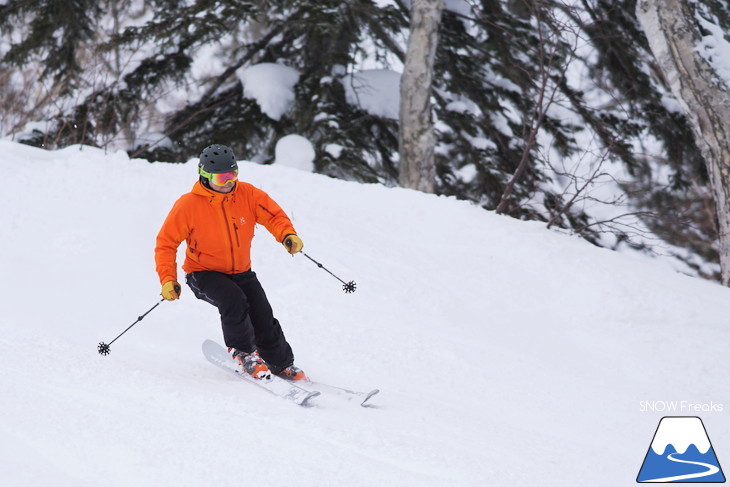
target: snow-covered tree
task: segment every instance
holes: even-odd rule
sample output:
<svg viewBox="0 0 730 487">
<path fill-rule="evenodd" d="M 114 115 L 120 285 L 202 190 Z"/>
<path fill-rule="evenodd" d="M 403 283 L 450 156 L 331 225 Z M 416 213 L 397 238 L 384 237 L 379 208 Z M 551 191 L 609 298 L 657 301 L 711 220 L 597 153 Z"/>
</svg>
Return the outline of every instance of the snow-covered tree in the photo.
<svg viewBox="0 0 730 487">
<path fill-rule="evenodd" d="M 195 156 L 213 140 L 231 145 L 239 157 L 272 164 L 279 141 L 296 134 L 313 146 L 315 171 L 338 178 L 399 185 L 399 92 L 411 23 L 411 1 L 215 0 L 187 2 L 166 0 L 68 3 L 64 10 L 48 0 L 6 0 L 0 7 L 0 100 L 3 134 L 49 148 L 78 143 L 127 150 L 131 155 L 161 161 L 183 161 Z M 445 0 L 438 30 L 431 94 L 435 141 L 434 192 L 466 199 L 517 218 L 534 219 L 574 231 L 599 245 L 653 246 L 642 234 L 657 236 L 704 275 L 715 272 L 702 264 L 717 259 L 716 231 L 706 169 L 685 117 L 655 61 L 635 14 L 636 0 Z M 727 6 L 719 0 L 702 0 L 719 20 L 716 24 L 728 33 Z M 42 93 L 23 88 L 38 78 Z M 592 190 L 609 185 L 608 198 Z M 616 201 L 621 209 L 605 211 Z"/>
<path fill-rule="evenodd" d="M 696 142 L 706 162 L 717 214 L 720 262 L 722 267 L 722 283 L 730 286 L 730 61 L 730 42 L 725 36 L 717 18 L 707 9 L 698 8 L 696 3 L 685 0 L 639 0 L 637 7 L 637 17 L 641 20 L 660 69 L 689 120 L 694 133 Z"/>
</svg>

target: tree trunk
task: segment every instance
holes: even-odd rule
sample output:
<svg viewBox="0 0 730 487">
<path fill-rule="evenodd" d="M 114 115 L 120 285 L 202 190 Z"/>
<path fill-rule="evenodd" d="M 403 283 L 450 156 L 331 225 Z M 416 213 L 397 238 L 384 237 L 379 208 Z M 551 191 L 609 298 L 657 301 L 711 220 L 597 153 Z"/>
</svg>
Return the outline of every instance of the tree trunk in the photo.
<svg viewBox="0 0 730 487">
<path fill-rule="evenodd" d="M 404 70 L 400 84 L 400 112 L 399 145 L 400 158 L 399 175 L 400 184 L 404 187 L 430 193 L 435 191 L 435 140 L 430 99 L 432 90 L 433 69 L 438 38 L 438 32 L 444 0 L 413 0 L 411 7 L 411 28 L 407 48 Z"/>
<path fill-rule="evenodd" d="M 701 40 L 701 33 L 695 17 L 695 10 L 690 0 L 640 0 L 637 4 L 637 16 L 643 26 L 653 53 L 673 92 L 689 121 L 697 144 L 706 163 L 717 212 L 722 285 L 730 286 L 730 147 L 728 137 L 730 133 L 730 86 L 720 78 L 715 68 L 696 50 Z"/>
</svg>

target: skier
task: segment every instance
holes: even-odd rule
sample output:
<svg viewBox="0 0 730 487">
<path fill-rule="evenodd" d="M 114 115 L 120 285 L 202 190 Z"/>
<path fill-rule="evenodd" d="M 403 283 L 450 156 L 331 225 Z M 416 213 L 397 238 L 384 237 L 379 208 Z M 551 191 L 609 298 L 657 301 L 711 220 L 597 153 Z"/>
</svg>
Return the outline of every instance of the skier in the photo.
<svg viewBox="0 0 730 487">
<path fill-rule="evenodd" d="M 155 252 L 156 269 L 162 285 L 161 297 L 170 301 L 179 299 L 181 292 L 177 279 L 176 253 L 183 239 L 187 244 L 186 258 L 182 269 L 186 272 L 186 281 L 196 297 L 218 307 L 225 343 L 246 373 L 257 379 L 269 378 L 272 373 L 288 380 L 308 380 L 303 371 L 294 365 L 293 353 L 273 312 L 262 287 L 251 267 L 250 252 L 255 223 L 262 224 L 293 255 L 302 250 L 303 244 L 287 215 L 266 193 L 250 184 L 238 180 L 238 165 L 231 149 L 223 145 L 213 143 L 202 151 L 198 165 L 199 179 L 190 192 L 178 198 L 157 236 Z"/>
</svg>

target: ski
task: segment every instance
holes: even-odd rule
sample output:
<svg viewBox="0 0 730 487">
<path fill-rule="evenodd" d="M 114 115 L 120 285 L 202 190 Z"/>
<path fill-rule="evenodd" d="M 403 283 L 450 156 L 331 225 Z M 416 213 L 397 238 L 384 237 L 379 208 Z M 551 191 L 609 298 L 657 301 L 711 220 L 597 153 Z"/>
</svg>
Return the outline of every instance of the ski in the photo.
<svg viewBox="0 0 730 487">
<path fill-rule="evenodd" d="M 360 406 L 365 407 L 370 407 L 370 404 L 366 404 L 372 397 L 380 392 L 379 389 L 374 389 L 368 392 L 356 391 L 316 381 L 304 381 L 305 386 L 322 390 L 344 398 L 350 401 L 359 403 Z"/>
<path fill-rule="evenodd" d="M 268 380 L 258 380 L 240 372 L 235 362 L 228 353 L 226 349 L 217 343 L 211 340 L 205 340 L 202 346 L 202 350 L 205 357 L 209 362 L 230 373 L 275 395 L 291 401 L 300 406 L 306 406 L 311 398 L 318 396 L 320 392 L 316 390 L 309 390 L 299 385 L 285 380 L 275 376 Z"/>
</svg>

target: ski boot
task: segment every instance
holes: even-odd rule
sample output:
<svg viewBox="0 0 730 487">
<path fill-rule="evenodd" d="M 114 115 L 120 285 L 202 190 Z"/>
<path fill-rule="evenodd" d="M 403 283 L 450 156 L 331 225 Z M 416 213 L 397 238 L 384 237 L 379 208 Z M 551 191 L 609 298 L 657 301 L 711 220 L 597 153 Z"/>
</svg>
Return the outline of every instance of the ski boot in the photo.
<svg viewBox="0 0 730 487">
<path fill-rule="evenodd" d="M 260 356 L 257 350 L 247 353 L 233 348 L 229 348 L 229 352 L 233 351 L 233 357 L 237 360 L 243 371 L 255 379 L 264 380 L 269 380 L 271 377 L 271 372 L 266 364 Z"/>
<path fill-rule="evenodd" d="M 299 368 L 294 365 L 290 366 L 282 369 L 275 374 L 284 379 L 291 381 L 307 381 L 309 380 L 305 373 Z"/>
</svg>

